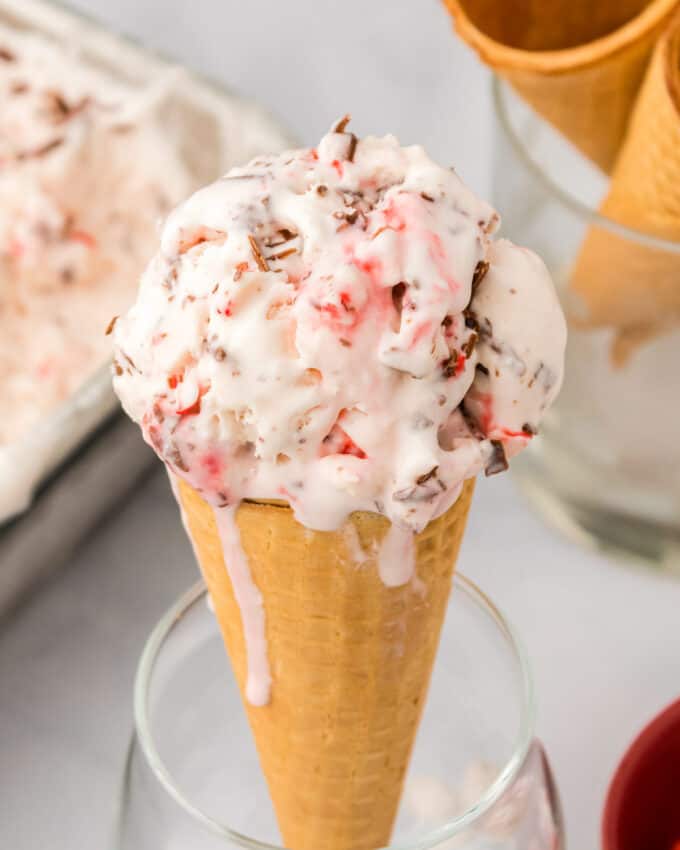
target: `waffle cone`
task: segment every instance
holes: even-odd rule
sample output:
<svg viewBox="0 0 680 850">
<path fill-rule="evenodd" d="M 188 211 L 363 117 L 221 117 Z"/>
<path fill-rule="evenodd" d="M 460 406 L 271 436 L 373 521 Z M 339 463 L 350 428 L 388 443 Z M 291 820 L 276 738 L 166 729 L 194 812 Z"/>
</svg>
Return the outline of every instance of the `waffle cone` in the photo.
<svg viewBox="0 0 680 850">
<path fill-rule="evenodd" d="M 611 169 L 623 139 L 628 119 L 657 38 L 679 0 L 570 0 L 523 0 L 510 4 L 502 0 L 444 0 L 453 16 L 458 32 L 501 77 L 505 78 L 527 102 L 589 158 L 608 173 Z"/>
<path fill-rule="evenodd" d="M 680 15 L 677 15 L 658 42 L 630 122 L 629 130 L 612 175 L 609 191 L 599 210 L 604 216 L 637 231 L 676 243 L 676 251 L 652 246 L 600 226 L 590 227 L 572 274 L 571 285 L 585 311 L 578 323 L 588 326 L 609 326 L 616 330 L 613 360 L 621 365 L 640 343 L 680 322 Z"/>
<path fill-rule="evenodd" d="M 388 844 L 411 751 L 425 699 L 474 484 L 468 480 L 456 504 L 416 537 L 416 579 L 401 587 L 386 587 L 379 577 L 374 556 L 359 566 L 353 559 L 347 526 L 336 532 L 312 532 L 297 523 L 289 507 L 279 504 L 243 502 L 235 516 L 251 574 L 263 596 L 272 684 L 270 703 L 259 708 L 244 701 L 285 844 L 295 850 L 368 850 Z M 213 511 L 197 492 L 181 482 L 181 501 L 241 693 L 245 694 L 247 659 L 240 614 L 224 562 Z M 373 552 L 388 530 L 388 520 L 373 513 L 354 513 L 349 519 L 365 552 Z"/>
</svg>

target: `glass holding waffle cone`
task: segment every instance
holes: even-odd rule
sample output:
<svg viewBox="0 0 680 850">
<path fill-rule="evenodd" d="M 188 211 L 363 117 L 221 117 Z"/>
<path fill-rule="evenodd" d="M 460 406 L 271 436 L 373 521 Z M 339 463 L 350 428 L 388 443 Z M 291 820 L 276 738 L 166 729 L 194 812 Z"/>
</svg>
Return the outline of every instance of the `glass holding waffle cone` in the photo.
<svg viewBox="0 0 680 850">
<path fill-rule="evenodd" d="M 541 426 L 541 438 L 513 464 L 513 471 L 535 505 L 549 521 L 581 542 L 680 574 L 680 442 L 677 437 L 680 402 L 678 363 L 680 356 L 680 242 L 659 238 L 658 216 L 655 236 L 620 224 L 641 211 L 632 208 L 631 196 L 638 192 L 637 203 L 647 217 L 662 209 L 665 229 L 680 225 L 662 192 L 676 191 L 668 181 L 655 187 L 649 174 L 658 179 L 652 155 L 626 148 L 627 161 L 619 160 L 615 180 L 610 180 L 498 78 L 492 83 L 495 111 L 493 201 L 503 213 L 502 233 L 542 254 L 558 287 L 570 329 L 562 393 Z M 647 167 L 647 180 L 636 184 L 635 169 L 628 167 L 632 154 Z"/>
<path fill-rule="evenodd" d="M 402 850 L 434 848 L 560 850 L 564 845 L 558 798 L 543 749 L 533 736 L 534 712 L 532 686 L 526 660 L 514 634 L 492 602 L 465 577 L 456 576 L 428 698 L 408 772 L 391 846 Z M 203 585 L 199 583 L 185 594 L 155 627 L 141 658 L 135 686 L 135 732 L 128 752 L 114 850 L 210 850 L 220 848 L 276 849 L 279 838 L 276 822 L 241 701 Z"/>
</svg>

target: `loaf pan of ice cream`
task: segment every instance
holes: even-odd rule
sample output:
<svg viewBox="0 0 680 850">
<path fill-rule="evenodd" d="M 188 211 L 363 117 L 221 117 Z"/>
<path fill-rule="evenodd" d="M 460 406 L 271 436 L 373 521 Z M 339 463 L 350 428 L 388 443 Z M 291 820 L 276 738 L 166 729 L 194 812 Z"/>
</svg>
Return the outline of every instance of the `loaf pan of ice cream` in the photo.
<svg viewBox="0 0 680 850">
<path fill-rule="evenodd" d="M 201 184 L 262 152 L 275 152 L 291 144 L 290 136 L 258 107 L 74 13 L 42 0 L 0 0 L 0 335 L 0 393 L 5 411 L 0 429 L 0 613 L 8 609 L 36 580 L 55 567 L 97 520 L 129 489 L 147 465 L 149 452 L 116 415 L 111 386 L 107 324 L 133 300 L 138 276 L 155 249 L 157 224 L 167 210 Z"/>
</svg>

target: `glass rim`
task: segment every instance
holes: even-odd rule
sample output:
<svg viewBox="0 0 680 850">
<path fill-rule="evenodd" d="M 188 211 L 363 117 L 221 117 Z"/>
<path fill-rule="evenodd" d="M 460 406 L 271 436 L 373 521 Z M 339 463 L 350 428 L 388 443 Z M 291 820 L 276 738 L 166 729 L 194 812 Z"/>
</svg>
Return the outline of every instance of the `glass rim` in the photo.
<svg viewBox="0 0 680 850">
<path fill-rule="evenodd" d="M 541 183 L 546 191 L 553 196 L 564 206 L 592 225 L 598 226 L 630 241 L 634 241 L 648 247 L 674 254 L 680 254 L 680 240 L 669 240 L 622 224 L 603 214 L 596 208 L 578 198 L 553 177 L 548 171 L 531 156 L 523 140 L 516 131 L 507 109 L 507 93 L 511 88 L 498 74 L 493 74 L 491 83 L 493 107 L 503 132 L 526 169 Z"/>
<path fill-rule="evenodd" d="M 453 585 L 488 616 L 510 646 L 516 661 L 521 682 L 519 731 L 511 755 L 494 780 L 472 806 L 463 813 L 407 843 L 394 843 L 381 850 L 427 850 L 450 839 L 479 818 L 496 802 L 509 787 L 525 763 L 534 736 L 535 716 L 535 697 L 533 680 L 526 652 L 515 630 L 490 598 L 465 576 L 455 573 Z M 135 728 L 140 747 L 147 762 L 156 778 L 166 791 L 190 816 L 212 832 L 247 850 L 285 850 L 282 846 L 260 841 L 244 834 L 215 819 L 197 807 L 177 785 L 162 758 L 154 740 L 149 714 L 149 697 L 155 665 L 166 640 L 190 609 L 206 596 L 207 590 L 204 581 L 200 580 L 190 588 L 166 611 L 152 631 L 142 651 L 134 682 L 134 710 Z"/>
</svg>

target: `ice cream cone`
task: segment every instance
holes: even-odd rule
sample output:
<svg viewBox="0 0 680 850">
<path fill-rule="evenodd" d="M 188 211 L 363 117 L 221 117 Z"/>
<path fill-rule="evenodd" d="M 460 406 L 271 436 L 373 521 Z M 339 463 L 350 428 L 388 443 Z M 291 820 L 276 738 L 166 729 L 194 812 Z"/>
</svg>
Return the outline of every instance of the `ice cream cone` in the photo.
<svg viewBox="0 0 680 850">
<path fill-rule="evenodd" d="M 180 483 L 181 500 L 237 680 L 241 689 L 285 845 L 296 850 L 368 850 L 388 843 L 412 746 L 425 700 L 458 552 L 475 483 L 467 480 L 460 497 L 447 513 L 430 523 L 416 539 L 416 577 L 400 587 L 387 587 L 378 575 L 376 551 L 390 524 L 382 515 L 355 512 L 339 532 L 314 532 L 301 526 L 286 505 L 244 501 L 235 515 L 250 572 L 264 600 L 268 657 L 273 679 L 269 704 L 255 707 L 244 699 L 248 660 L 241 617 L 223 557 L 213 509 L 188 484 Z M 357 563 L 357 552 L 366 552 L 366 561 Z"/>
<path fill-rule="evenodd" d="M 533 108 L 567 137 L 579 149 L 606 172 L 611 170 L 624 135 L 627 122 L 655 42 L 678 2 L 674 0 L 602 0 L 596 4 L 588 0 L 523 0 L 510 6 L 503 0 L 445 0 L 459 33 L 499 75 L 506 79 Z"/>
<path fill-rule="evenodd" d="M 582 301 L 586 311 L 581 323 L 594 326 L 612 326 L 617 332 L 613 352 L 614 362 L 621 364 L 636 346 L 650 337 L 680 322 L 680 18 L 678 14 L 659 41 L 632 115 L 627 135 L 612 175 L 609 191 L 600 209 L 603 215 L 629 228 L 675 243 L 675 250 L 647 244 L 639 239 L 596 224 L 590 228 L 571 277 L 572 288 Z"/>
</svg>

